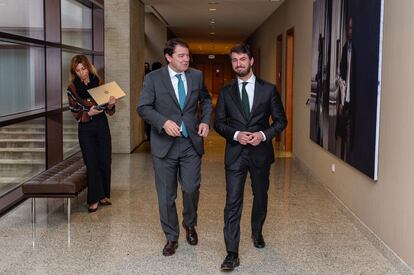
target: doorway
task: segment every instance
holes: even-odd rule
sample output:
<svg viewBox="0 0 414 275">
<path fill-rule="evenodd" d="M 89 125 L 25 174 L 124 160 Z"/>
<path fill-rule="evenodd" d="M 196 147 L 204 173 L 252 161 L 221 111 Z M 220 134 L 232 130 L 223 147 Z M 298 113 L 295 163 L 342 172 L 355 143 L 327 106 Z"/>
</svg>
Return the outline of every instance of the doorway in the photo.
<svg viewBox="0 0 414 275">
<path fill-rule="evenodd" d="M 286 33 L 286 62 L 285 85 L 285 109 L 286 115 L 288 122 L 288 124 L 284 132 L 285 148 L 285 152 L 292 153 L 292 145 L 293 116 L 293 83 L 294 61 L 294 28 L 290 28 Z"/>
<path fill-rule="evenodd" d="M 283 45 L 282 43 L 283 37 L 282 33 L 277 36 L 276 45 L 276 84 L 277 90 L 279 94 L 280 95 L 282 91 L 282 49 Z M 278 134 L 275 138 L 277 151 L 278 150 L 285 150 L 282 148 L 282 141 L 281 134 Z"/>
<path fill-rule="evenodd" d="M 192 57 L 192 61 L 191 66 L 202 71 L 204 75 L 204 81 L 209 93 L 212 96 L 213 106 L 215 106 L 219 93 L 224 84 L 228 84 L 235 76 L 232 69 L 230 60 L 228 55 L 217 55 L 197 54 L 193 54 Z"/>
<path fill-rule="evenodd" d="M 282 43 L 283 35 L 281 34 L 277 36 L 276 47 L 276 83 L 277 89 L 279 93 L 280 94 L 282 90 L 282 47 L 283 47 Z"/>
</svg>

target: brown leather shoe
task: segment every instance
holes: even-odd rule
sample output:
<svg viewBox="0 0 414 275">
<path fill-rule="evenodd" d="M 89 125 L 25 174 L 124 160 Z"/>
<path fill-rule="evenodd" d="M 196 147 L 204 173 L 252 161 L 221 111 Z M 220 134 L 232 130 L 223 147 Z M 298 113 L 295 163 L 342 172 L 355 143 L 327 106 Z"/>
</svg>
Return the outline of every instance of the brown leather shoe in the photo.
<svg viewBox="0 0 414 275">
<path fill-rule="evenodd" d="M 178 247 L 178 241 L 173 241 L 167 240 L 167 242 L 165 246 L 164 247 L 162 252 L 164 256 L 169 256 L 173 255 Z"/>
<path fill-rule="evenodd" d="M 186 238 L 187 242 L 191 245 L 197 245 L 198 241 L 198 236 L 196 230 L 194 226 L 187 227 L 184 221 L 183 221 L 182 225 L 186 231 Z"/>
</svg>

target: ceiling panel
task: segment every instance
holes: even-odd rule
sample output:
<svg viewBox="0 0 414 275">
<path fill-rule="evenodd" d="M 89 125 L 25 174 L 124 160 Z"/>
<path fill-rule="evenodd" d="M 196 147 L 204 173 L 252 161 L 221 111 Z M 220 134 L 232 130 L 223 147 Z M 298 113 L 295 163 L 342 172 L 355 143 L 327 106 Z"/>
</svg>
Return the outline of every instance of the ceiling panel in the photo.
<svg viewBox="0 0 414 275">
<path fill-rule="evenodd" d="M 283 1 L 257 0 L 192 0 L 177 0 L 173 1 L 167 0 L 143 0 L 148 10 L 152 10 L 157 15 L 162 18 L 169 28 L 178 36 L 184 39 L 188 42 L 193 53 L 227 53 L 231 46 L 235 43 L 243 41 L 247 38 L 278 8 Z M 210 23 L 210 19 L 214 19 L 215 23 Z M 214 12 L 208 9 L 216 9 Z"/>
</svg>

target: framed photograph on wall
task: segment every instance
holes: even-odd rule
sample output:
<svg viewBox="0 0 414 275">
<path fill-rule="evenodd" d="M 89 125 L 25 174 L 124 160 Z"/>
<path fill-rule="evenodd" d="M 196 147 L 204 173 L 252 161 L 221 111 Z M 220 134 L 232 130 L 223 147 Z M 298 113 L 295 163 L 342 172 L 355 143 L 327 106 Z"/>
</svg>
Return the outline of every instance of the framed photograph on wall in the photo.
<svg viewBox="0 0 414 275">
<path fill-rule="evenodd" d="M 313 9 L 312 73 L 310 103 L 311 110 L 310 119 L 310 138 L 322 147 L 373 179 L 378 180 L 379 118 L 381 86 L 381 65 L 383 18 L 383 0 L 314 0 Z"/>
</svg>

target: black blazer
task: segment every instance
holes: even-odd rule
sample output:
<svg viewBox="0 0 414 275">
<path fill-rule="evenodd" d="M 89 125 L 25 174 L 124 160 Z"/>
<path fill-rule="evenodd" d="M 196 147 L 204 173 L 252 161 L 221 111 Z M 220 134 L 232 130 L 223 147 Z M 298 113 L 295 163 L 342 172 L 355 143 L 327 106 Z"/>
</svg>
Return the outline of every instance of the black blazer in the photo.
<svg viewBox="0 0 414 275">
<path fill-rule="evenodd" d="M 348 57 L 347 53 L 348 49 L 348 40 L 342 48 L 342 54 L 340 64 L 340 76 L 345 82 L 347 79 L 348 73 L 350 73 L 350 102 L 344 108 L 341 113 L 337 110 L 337 119 L 335 131 L 335 135 L 336 137 L 340 136 L 345 137 L 347 129 L 347 124 L 350 123 L 350 145 L 351 151 L 353 147 L 354 139 L 352 138 L 355 131 L 355 117 L 356 95 L 356 57 L 356 52 L 353 43 L 351 43 L 352 53 L 351 57 L 350 72 L 348 72 Z M 338 110 L 341 94 L 341 90 L 339 90 L 336 101 Z M 346 121 L 351 120 L 348 122 Z"/>
<path fill-rule="evenodd" d="M 216 108 L 216 115 L 214 129 L 227 140 L 225 155 L 225 165 L 227 166 L 233 163 L 240 154 L 244 146 L 232 139 L 236 131 L 247 131 L 252 132 L 263 131 L 266 137 L 266 141 L 256 146 L 246 145 L 250 153 L 251 158 L 257 166 L 270 165 L 274 160 L 274 154 L 272 140 L 278 133 L 281 133 L 286 126 L 287 122 L 283 106 L 278 92 L 275 86 L 260 79 L 256 78 L 253 103 L 250 118 L 246 119 L 243 114 L 242 104 L 237 80 L 233 80 L 232 82 L 221 89 Z M 272 124 L 269 123 L 269 118 L 272 118 Z"/>
</svg>

